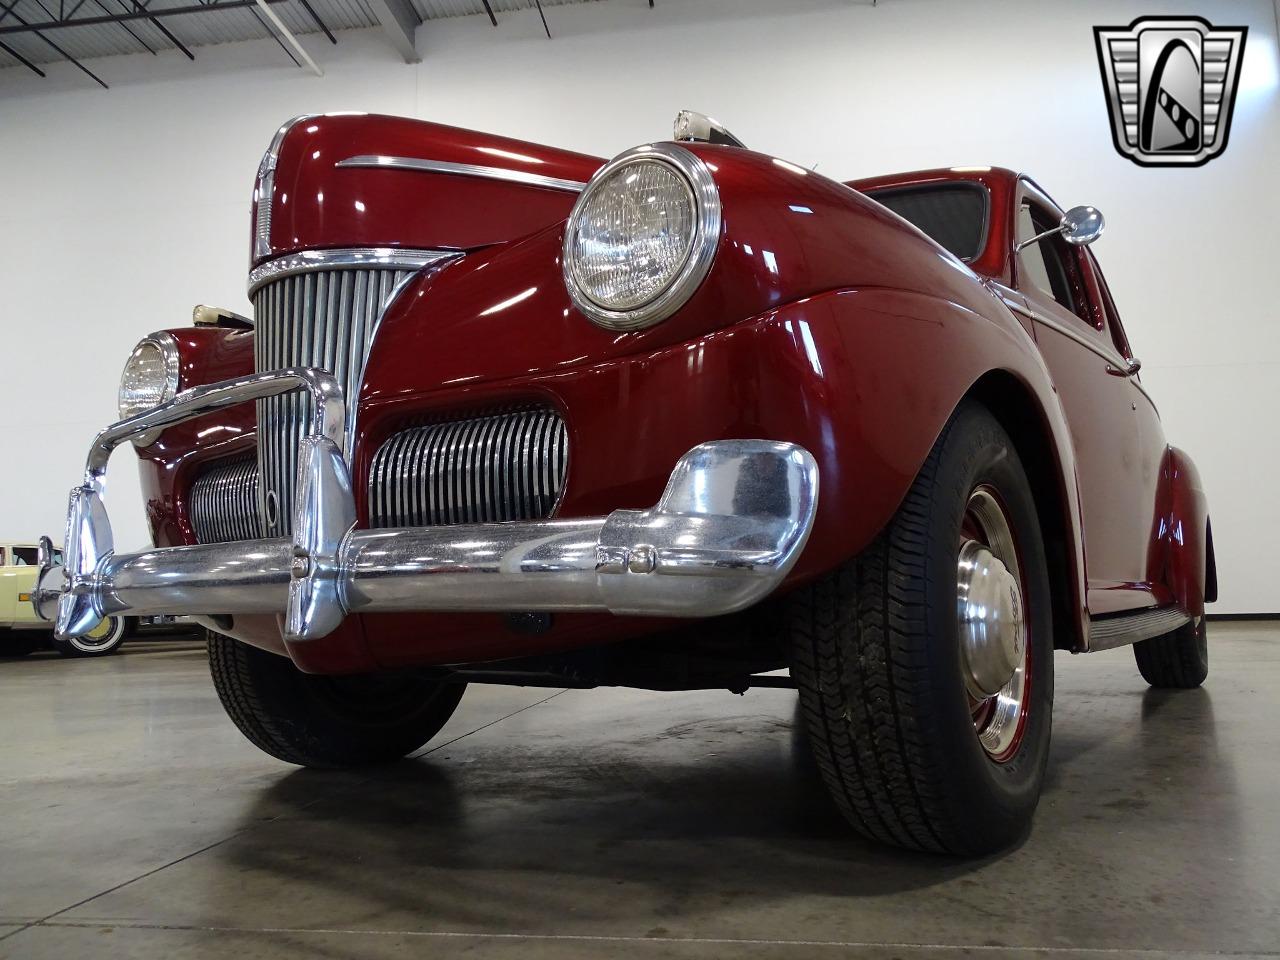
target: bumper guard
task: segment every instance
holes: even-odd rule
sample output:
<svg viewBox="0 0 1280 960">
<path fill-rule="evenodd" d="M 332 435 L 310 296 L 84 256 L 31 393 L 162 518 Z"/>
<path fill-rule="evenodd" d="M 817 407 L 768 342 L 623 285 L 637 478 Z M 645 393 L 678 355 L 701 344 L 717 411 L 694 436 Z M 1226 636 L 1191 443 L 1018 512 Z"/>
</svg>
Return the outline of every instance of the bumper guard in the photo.
<svg viewBox="0 0 1280 960">
<path fill-rule="evenodd" d="M 358 531 L 351 478 L 343 456 L 345 409 L 341 389 L 330 373 L 310 368 L 290 368 L 188 389 L 166 404 L 100 431 L 89 452 L 83 483 L 70 491 L 63 566 L 53 564 L 52 542 L 43 537 L 38 582 L 31 601 L 41 618 L 55 620 L 58 637 L 83 636 L 106 614 L 185 615 L 284 614 L 284 637 L 294 642 L 322 637 L 337 627 L 348 613 L 395 611 L 608 611 L 624 615 L 699 617 L 727 614 L 759 602 L 779 585 L 797 560 L 814 522 L 819 473 L 813 456 L 795 444 L 758 440 L 727 440 L 701 444 L 680 457 L 655 508 L 615 511 L 605 517 Z M 301 442 L 292 538 L 181 546 L 116 554 L 102 494 L 109 455 L 122 442 L 219 409 L 301 388 L 310 392 L 313 410 L 310 432 Z"/>
</svg>

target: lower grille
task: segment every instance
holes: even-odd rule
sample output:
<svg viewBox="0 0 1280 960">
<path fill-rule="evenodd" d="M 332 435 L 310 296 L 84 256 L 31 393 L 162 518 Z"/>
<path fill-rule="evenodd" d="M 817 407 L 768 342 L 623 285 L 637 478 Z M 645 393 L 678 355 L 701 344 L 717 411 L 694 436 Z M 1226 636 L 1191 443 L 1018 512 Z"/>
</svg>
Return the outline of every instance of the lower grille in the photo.
<svg viewBox="0 0 1280 960">
<path fill-rule="evenodd" d="M 567 469 L 568 443 L 566 426 L 556 411 L 543 408 L 520 410 L 417 427 L 392 435 L 373 456 L 369 485 L 370 526 L 375 527 L 419 526 L 538 519 L 550 516 L 563 488 Z"/>
<path fill-rule="evenodd" d="M 231 542 L 258 538 L 260 533 L 257 462 L 254 457 L 250 456 L 218 462 L 199 476 L 192 486 L 189 499 L 189 516 L 198 543 Z"/>
<path fill-rule="evenodd" d="M 305 365 L 330 371 L 340 383 L 349 410 L 354 410 L 368 352 L 380 317 L 401 285 L 416 271 L 391 267 L 361 267 L 310 271 L 277 279 L 261 287 L 254 296 L 255 332 L 255 370 L 264 371 Z M 299 443 L 307 431 L 311 400 L 303 391 L 294 392 L 257 401 L 262 535 L 270 538 L 290 535 Z M 350 450 L 343 451 L 350 462 Z"/>
</svg>

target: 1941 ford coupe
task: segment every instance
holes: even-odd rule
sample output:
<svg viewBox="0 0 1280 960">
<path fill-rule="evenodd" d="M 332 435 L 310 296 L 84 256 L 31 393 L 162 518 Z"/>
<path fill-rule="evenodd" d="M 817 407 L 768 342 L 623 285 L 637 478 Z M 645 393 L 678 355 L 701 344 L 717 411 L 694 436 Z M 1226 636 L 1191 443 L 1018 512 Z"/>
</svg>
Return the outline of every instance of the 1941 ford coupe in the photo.
<svg viewBox="0 0 1280 960">
<path fill-rule="evenodd" d="M 907 847 L 969 855 L 999 849 L 1025 832 L 1041 791 L 1050 735 L 1055 648 L 1084 653 L 1133 643 L 1140 672 L 1154 686 L 1195 687 L 1207 674 L 1204 608 L 1217 589 L 1206 502 L 1192 461 L 1167 443 L 1090 244 L 1102 232 L 1102 215 L 1087 206 L 1063 212 L 1032 180 L 1001 168 L 948 168 L 843 184 L 746 148 L 711 119 L 683 112 L 672 141 L 636 147 L 610 161 L 431 123 L 366 115 L 302 116 L 279 129 L 259 167 L 250 222 L 252 319 L 198 306 L 194 325 L 147 335 L 130 354 L 120 386 L 120 421 L 98 434 L 70 500 L 64 564 L 46 547 L 35 604 L 65 638 L 80 635 L 108 614 L 184 613 L 205 623 L 214 684 L 231 718 L 260 749 L 293 763 L 332 767 L 391 760 L 417 749 L 442 727 L 470 682 L 580 687 L 623 685 L 661 690 L 796 685 L 818 763 L 838 806 L 865 835 Z M 137 449 L 155 550 L 115 553 L 101 492 L 110 450 L 128 439 Z"/>
</svg>

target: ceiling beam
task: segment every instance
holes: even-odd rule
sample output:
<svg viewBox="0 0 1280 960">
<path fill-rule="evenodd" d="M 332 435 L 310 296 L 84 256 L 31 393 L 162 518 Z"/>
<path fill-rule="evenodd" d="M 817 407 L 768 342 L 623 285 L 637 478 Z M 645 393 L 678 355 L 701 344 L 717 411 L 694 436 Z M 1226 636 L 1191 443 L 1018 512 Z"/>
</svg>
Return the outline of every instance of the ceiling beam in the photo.
<svg viewBox="0 0 1280 960">
<path fill-rule="evenodd" d="M 190 60 L 194 61 L 194 54 L 153 14 L 149 19 L 158 30 L 171 42 Z M 133 6 L 138 12 L 148 12 L 145 5 L 137 0 L 132 0 Z M 122 6 L 126 6 L 124 0 L 120 0 Z"/>
<path fill-rule="evenodd" d="M 416 50 L 415 39 L 415 29 L 421 23 L 409 0 L 368 0 L 368 4 L 375 14 L 391 42 L 407 63 L 420 63 L 421 59 Z"/>
<path fill-rule="evenodd" d="M 5 11 L 5 15 L 12 15 L 20 25 L 19 29 L 31 32 L 44 43 L 105 89 L 109 86 L 99 77 L 74 58 L 65 50 L 37 29 L 32 30 L 32 25 L 18 14 L 13 8 L 16 4 L 16 0 Z M 7 32 L 12 28 L 0 27 L 0 32 Z"/>
<path fill-rule="evenodd" d="M 46 77 L 46 74 L 38 67 L 15 50 L 2 42 L 0 42 L 0 49 L 6 52 L 41 77 Z"/>
<path fill-rule="evenodd" d="M 302 46 L 298 39 L 289 29 L 271 7 L 268 0 L 255 0 L 261 11 L 272 24 L 282 40 L 287 43 L 294 53 L 319 77 L 323 76 L 323 70 Z"/>
<path fill-rule="evenodd" d="M 0 35 L 37 32 L 56 29 L 115 23 L 143 19 L 152 20 L 162 17 L 253 7 L 264 3 L 277 4 L 287 0 L 218 0 L 207 4 L 198 3 L 176 7 L 154 10 L 143 8 L 115 14 L 31 23 L 21 19 L 19 25 L 0 25 Z M 16 11 L 12 16 L 18 18 Z"/>
</svg>

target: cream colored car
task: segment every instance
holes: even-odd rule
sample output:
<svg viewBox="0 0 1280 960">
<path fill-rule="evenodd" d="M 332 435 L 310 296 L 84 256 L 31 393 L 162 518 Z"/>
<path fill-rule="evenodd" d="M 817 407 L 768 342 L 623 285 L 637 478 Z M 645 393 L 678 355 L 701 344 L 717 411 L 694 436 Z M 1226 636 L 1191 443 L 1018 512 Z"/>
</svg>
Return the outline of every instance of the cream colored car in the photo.
<svg viewBox="0 0 1280 960">
<path fill-rule="evenodd" d="M 31 543 L 15 542 L 0 542 L 0 657 L 24 656 L 43 646 L 51 646 L 64 656 L 79 657 L 104 656 L 116 651 L 127 635 L 129 628 L 129 618 L 112 616 L 105 619 L 85 637 L 62 641 L 53 638 L 49 623 L 38 618 L 30 602 L 30 594 L 38 574 L 37 546 Z M 62 563 L 61 550 L 56 550 L 55 562 Z"/>
</svg>

